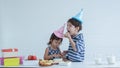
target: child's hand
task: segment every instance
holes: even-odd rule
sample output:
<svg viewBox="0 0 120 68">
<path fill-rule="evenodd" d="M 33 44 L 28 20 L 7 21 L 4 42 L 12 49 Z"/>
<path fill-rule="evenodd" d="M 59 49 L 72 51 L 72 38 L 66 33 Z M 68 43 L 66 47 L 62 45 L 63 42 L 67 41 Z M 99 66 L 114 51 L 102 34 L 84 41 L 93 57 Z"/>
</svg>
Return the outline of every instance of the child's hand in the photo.
<svg viewBox="0 0 120 68">
<path fill-rule="evenodd" d="M 56 57 L 63 57 L 59 54 L 54 54 L 51 56 Z"/>
<path fill-rule="evenodd" d="M 64 37 L 69 38 L 71 37 L 69 32 L 66 32 L 64 35 Z"/>
<path fill-rule="evenodd" d="M 62 51 L 65 53 L 68 53 L 67 49 L 66 51 Z"/>
<path fill-rule="evenodd" d="M 62 56 L 66 55 L 68 52 L 67 50 L 62 52 Z"/>
</svg>

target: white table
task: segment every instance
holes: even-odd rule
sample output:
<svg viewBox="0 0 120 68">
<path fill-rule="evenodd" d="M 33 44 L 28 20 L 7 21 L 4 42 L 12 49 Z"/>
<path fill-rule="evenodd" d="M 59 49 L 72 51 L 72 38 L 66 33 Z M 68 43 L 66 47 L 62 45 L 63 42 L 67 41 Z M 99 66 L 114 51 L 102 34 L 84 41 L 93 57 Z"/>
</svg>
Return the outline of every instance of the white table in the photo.
<svg viewBox="0 0 120 68">
<path fill-rule="evenodd" d="M 49 66 L 45 67 L 41 66 L 38 65 L 38 61 L 24 61 L 24 64 L 19 66 L 14 66 L 15 67 L 29 67 L 42 68 L 118 68 L 119 67 L 120 68 L 120 62 L 115 63 L 117 64 L 110 65 L 106 63 L 102 64 L 103 65 L 98 65 L 93 62 L 71 62 L 71 64 L 66 66 L 56 65 Z M 1 66 L 0 64 L 0 67 L 4 67 L 5 66 Z M 12 67 L 13 67 L 13 66 L 12 66 Z"/>
</svg>

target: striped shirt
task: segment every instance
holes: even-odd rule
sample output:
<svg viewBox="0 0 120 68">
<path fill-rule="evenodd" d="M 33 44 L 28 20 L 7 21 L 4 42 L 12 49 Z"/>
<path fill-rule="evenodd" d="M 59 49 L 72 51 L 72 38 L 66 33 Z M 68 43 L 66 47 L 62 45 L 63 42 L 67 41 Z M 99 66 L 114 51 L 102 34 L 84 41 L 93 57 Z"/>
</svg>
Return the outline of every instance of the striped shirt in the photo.
<svg viewBox="0 0 120 68">
<path fill-rule="evenodd" d="M 51 49 L 53 48 L 49 46 L 48 49 L 49 49 L 48 54 L 48 55 L 59 54 L 61 53 L 59 48 L 55 49 Z M 58 57 L 54 57 L 51 59 L 49 60 L 53 60 L 55 58 L 60 58 Z"/>
<path fill-rule="evenodd" d="M 84 59 L 85 46 L 83 38 L 83 34 L 81 33 L 73 37 L 72 38 L 76 45 L 77 51 L 74 51 L 71 45 L 72 44 L 69 44 L 68 53 L 66 54 L 66 58 L 71 61 L 74 62 L 82 62 Z"/>
</svg>

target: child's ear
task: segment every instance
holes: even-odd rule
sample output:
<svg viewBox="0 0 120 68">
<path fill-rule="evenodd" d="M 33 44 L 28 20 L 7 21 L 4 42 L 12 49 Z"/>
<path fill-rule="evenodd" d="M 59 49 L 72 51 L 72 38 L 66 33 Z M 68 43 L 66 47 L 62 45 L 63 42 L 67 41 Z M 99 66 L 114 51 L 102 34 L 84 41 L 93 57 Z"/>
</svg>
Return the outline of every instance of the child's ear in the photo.
<svg viewBox="0 0 120 68">
<path fill-rule="evenodd" d="M 52 42 L 52 39 L 49 41 Z"/>
</svg>

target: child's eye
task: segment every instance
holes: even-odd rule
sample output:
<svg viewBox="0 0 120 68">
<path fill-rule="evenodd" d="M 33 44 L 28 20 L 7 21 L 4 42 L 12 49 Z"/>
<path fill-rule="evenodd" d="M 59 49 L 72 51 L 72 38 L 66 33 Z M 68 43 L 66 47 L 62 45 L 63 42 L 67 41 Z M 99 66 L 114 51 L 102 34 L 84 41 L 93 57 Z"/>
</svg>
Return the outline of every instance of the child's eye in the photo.
<svg viewBox="0 0 120 68">
<path fill-rule="evenodd" d="M 56 43 L 59 44 L 61 43 L 57 41 Z"/>
<path fill-rule="evenodd" d="M 73 27 L 73 25 L 69 25 L 69 27 Z"/>
</svg>

